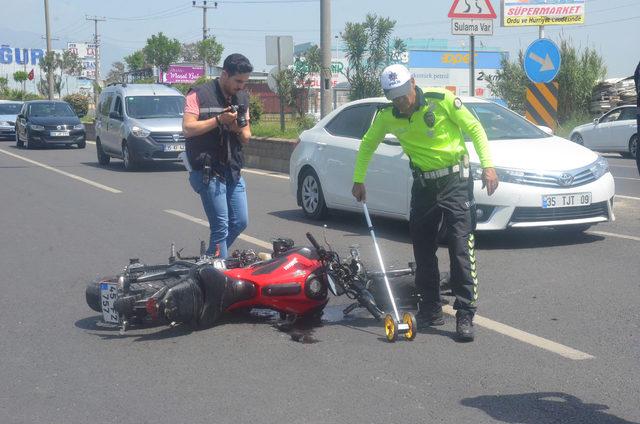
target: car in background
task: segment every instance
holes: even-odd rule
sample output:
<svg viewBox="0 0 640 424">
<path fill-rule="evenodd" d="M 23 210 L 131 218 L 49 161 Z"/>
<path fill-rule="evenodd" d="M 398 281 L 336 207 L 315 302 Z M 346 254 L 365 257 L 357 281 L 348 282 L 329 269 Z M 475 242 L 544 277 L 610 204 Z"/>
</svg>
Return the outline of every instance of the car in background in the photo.
<svg viewBox="0 0 640 424">
<path fill-rule="evenodd" d="M 500 180 L 499 188 L 491 197 L 482 189 L 480 161 L 470 140 L 466 144 L 469 152 L 477 211 L 477 230 L 501 230 L 511 228 L 542 227 L 560 227 L 572 231 L 583 231 L 593 224 L 613 220 L 614 181 L 606 160 L 590 150 L 564 139 L 551 135 L 510 110 L 492 102 L 477 98 L 462 98 L 464 104 L 482 123 L 489 139 L 493 161 Z M 362 207 L 356 202 L 351 193 L 354 164 L 361 139 L 371 124 L 378 107 L 389 103 L 385 98 L 369 98 L 348 103 L 333 111 L 311 129 L 303 132 L 290 160 L 290 177 L 291 191 L 307 217 L 318 219 L 324 217 L 328 209 L 360 211 Z M 413 181 L 408 159 L 395 137 L 389 134 L 379 146 L 369 165 L 366 180 L 368 210 L 378 215 L 405 220 L 409 219 L 411 186 Z"/>
<path fill-rule="evenodd" d="M 576 143 L 595 151 L 607 153 L 619 153 L 624 157 L 631 158 L 635 158 L 637 153 L 638 140 L 636 116 L 637 116 L 637 107 L 632 105 L 616 107 L 590 123 L 578 126 L 571 131 L 569 138 Z"/>
<path fill-rule="evenodd" d="M 122 159 L 126 170 L 134 170 L 143 162 L 158 160 L 177 160 L 179 154 L 185 150 L 185 138 L 182 131 L 182 121 L 185 99 L 183 95 L 175 89 L 159 84 L 133 84 L 120 83 L 108 85 L 100 94 L 96 116 L 96 141 L 97 159 L 100 165 L 108 165 L 112 157 Z"/>
<path fill-rule="evenodd" d="M 0 100 L 0 140 L 15 140 L 15 124 L 17 116 L 20 112 L 23 102 L 19 101 Z"/>
<path fill-rule="evenodd" d="M 21 148 L 25 146 L 28 148 L 62 145 L 68 146 L 75 145 L 79 148 L 86 148 L 86 135 L 84 126 L 70 105 L 66 101 L 35 100 L 24 102 L 15 126 L 17 147 Z"/>
</svg>

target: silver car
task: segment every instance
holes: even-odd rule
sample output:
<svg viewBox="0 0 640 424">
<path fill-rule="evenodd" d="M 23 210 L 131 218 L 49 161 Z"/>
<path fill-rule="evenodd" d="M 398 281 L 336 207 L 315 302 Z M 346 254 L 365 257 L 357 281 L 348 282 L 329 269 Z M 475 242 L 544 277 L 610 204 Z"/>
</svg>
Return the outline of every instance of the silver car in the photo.
<svg viewBox="0 0 640 424">
<path fill-rule="evenodd" d="M 181 129 L 185 98 L 178 90 L 159 84 L 111 84 L 101 92 L 96 113 L 96 145 L 98 162 L 102 165 L 108 165 L 112 156 L 123 160 L 125 169 L 130 170 L 136 169 L 140 163 L 155 160 L 178 160 L 178 155 L 185 150 L 185 139 Z"/>
<path fill-rule="evenodd" d="M 15 125 L 17 118 L 17 116 L 20 112 L 23 102 L 17 101 L 0 100 L 0 140 L 15 140 L 16 134 L 15 129 Z"/>
<path fill-rule="evenodd" d="M 593 123 L 585 124 L 577 127 L 573 129 L 570 135 L 570 139 L 575 142 L 595 151 L 607 153 L 614 152 L 619 153 L 624 157 L 635 157 L 637 153 L 638 138 L 636 118 L 637 114 L 637 107 L 632 105 L 615 108 L 598 118 L 594 119 Z"/>
</svg>

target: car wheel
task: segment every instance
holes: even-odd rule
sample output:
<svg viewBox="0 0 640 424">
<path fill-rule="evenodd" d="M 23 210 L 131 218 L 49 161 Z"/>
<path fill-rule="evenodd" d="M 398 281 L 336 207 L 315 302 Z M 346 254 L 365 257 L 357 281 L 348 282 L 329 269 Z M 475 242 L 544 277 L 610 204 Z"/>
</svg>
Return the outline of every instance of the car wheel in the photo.
<svg viewBox="0 0 640 424">
<path fill-rule="evenodd" d="M 137 166 L 130 150 L 127 143 L 125 142 L 122 146 L 122 155 L 125 169 L 129 171 L 135 170 Z"/>
<path fill-rule="evenodd" d="M 33 149 L 36 147 L 34 142 L 30 139 L 29 133 L 27 133 L 26 136 L 26 149 Z"/>
<path fill-rule="evenodd" d="M 79 142 L 77 145 L 79 149 L 84 149 L 86 146 L 86 141 L 81 141 L 83 142 Z"/>
<path fill-rule="evenodd" d="M 582 137 L 580 134 L 576 133 L 571 136 L 571 141 L 572 141 L 577 144 L 582 145 L 584 145 L 584 142 Z"/>
<path fill-rule="evenodd" d="M 21 149 L 24 148 L 24 143 L 20 138 L 18 134 L 17 130 L 16 128 L 16 133 L 15 137 L 16 141 L 16 147 Z"/>
<path fill-rule="evenodd" d="M 634 158 L 636 158 L 638 146 L 638 136 L 637 134 L 632 136 L 629 142 L 629 157 Z"/>
<path fill-rule="evenodd" d="M 99 164 L 103 166 L 109 165 L 111 157 L 105 153 L 101 145 L 101 143 L 100 139 L 96 139 L 96 145 L 97 159 Z"/>
<path fill-rule="evenodd" d="M 301 175 L 299 182 L 299 191 L 303 212 L 308 218 L 315 219 L 321 219 L 325 217 L 327 213 L 327 209 L 319 179 L 317 175 L 313 169 L 307 168 Z"/>
</svg>

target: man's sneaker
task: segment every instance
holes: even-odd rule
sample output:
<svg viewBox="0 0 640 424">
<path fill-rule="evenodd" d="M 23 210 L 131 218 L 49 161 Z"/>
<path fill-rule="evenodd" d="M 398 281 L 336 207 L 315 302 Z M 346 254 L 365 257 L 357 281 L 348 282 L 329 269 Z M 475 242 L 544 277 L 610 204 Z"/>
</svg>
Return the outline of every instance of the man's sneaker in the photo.
<svg viewBox="0 0 640 424">
<path fill-rule="evenodd" d="M 420 305 L 422 306 L 419 311 L 416 315 L 416 321 L 418 325 L 418 328 L 422 328 L 430 326 L 440 326 L 444 325 L 444 318 L 442 308 L 439 306 L 433 306 L 429 307 Z"/>
<path fill-rule="evenodd" d="M 469 314 L 461 314 L 456 316 L 456 332 L 459 340 L 469 342 L 474 340 L 473 316 Z"/>
</svg>

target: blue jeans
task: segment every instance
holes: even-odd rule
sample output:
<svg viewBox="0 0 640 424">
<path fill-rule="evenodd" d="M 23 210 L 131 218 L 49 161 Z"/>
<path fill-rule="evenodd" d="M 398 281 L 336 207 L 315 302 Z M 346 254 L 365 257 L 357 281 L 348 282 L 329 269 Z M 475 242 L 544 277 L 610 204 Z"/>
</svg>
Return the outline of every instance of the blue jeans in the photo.
<svg viewBox="0 0 640 424">
<path fill-rule="evenodd" d="M 247 200 L 244 180 L 242 176 L 235 185 L 230 175 L 223 181 L 216 177 L 212 178 L 207 186 L 202 181 L 202 170 L 193 170 L 189 176 L 189 181 L 194 191 L 200 195 L 204 209 L 208 219 L 210 230 L 210 238 L 209 245 L 206 255 L 217 256 L 224 258 L 228 257 L 228 249 L 246 227 L 248 223 L 248 217 Z"/>
</svg>

